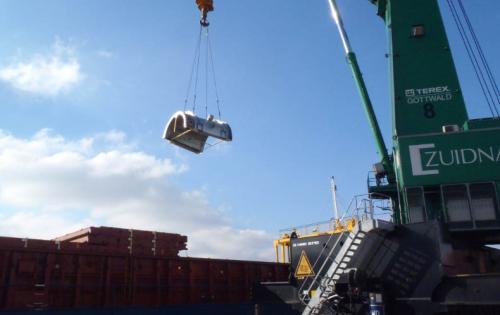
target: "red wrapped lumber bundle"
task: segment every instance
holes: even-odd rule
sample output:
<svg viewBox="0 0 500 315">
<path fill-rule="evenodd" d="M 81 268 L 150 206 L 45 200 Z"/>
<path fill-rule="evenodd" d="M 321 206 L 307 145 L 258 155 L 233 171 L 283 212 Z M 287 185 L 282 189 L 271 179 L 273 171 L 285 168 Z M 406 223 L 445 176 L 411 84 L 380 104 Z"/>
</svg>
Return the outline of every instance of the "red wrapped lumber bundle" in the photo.
<svg viewBox="0 0 500 315">
<path fill-rule="evenodd" d="M 158 256 L 177 257 L 179 251 L 187 249 L 186 245 L 187 237 L 179 234 L 127 229 L 108 227 L 90 227 L 56 238 L 55 241 L 67 243 L 67 242 L 85 244 L 92 246 L 96 246 L 105 247 L 111 249 L 115 249 L 120 252 L 127 252 L 133 255 L 147 255 Z"/>
</svg>

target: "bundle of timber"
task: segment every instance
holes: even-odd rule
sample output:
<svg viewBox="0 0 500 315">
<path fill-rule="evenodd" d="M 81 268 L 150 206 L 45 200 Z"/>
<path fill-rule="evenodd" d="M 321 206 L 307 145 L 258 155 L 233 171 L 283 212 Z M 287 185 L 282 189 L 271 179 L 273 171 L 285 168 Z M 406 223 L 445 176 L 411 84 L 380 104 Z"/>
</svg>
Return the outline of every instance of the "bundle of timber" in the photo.
<svg viewBox="0 0 500 315">
<path fill-rule="evenodd" d="M 187 249 L 186 244 L 188 237 L 178 234 L 148 231 L 107 227 L 88 227 L 72 233 L 56 238 L 55 241 L 76 243 L 104 247 L 111 249 L 115 249 L 121 252 L 127 252 L 134 255 L 145 255 L 177 257 L 179 251 Z"/>
</svg>

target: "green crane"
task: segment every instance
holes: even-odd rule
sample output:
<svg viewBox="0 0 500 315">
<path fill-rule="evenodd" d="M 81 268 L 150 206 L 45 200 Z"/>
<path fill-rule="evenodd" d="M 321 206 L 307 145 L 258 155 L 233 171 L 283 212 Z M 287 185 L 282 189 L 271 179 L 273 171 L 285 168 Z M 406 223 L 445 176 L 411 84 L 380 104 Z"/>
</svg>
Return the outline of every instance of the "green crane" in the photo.
<svg viewBox="0 0 500 315">
<path fill-rule="evenodd" d="M 485 245 L 500 243 L 499 199 L 500 185 L 500 118 L 469 119 L 438 5 L 437 0 L 370 0 L 385 23 L 389 42 L 388 58 L 389 62 L 391 103 L 393 113 L 392 150 L 387 150 L 357 61 L 344 28 L 335 0 L 329 0 L 332 14 L 339 30 L 347 61 L 352 71 L 381 159 L 374 165 L 375 181 L 369 177 L 368 188 L 372 199 L 364 200 L 361 206 L 366 214 L 355 214 L 349 228 L 336 230 L 328 233 L 288 234 L 281 241 L 288 247 L 292 273 L 290 284 L 270 283 L 265 285 L 266 289 L 286 303 L 295 304 L 303 315 L 344 314 L 500 314 L 500 250 Z M 373 216 L 374 198 L 392 200 L 393 223 Z M 359 210 L 356 198 L 354 209 Z M 308 264 L 303 256 L 314 263 Z M 296 294 L 297 300 L 289 299 Z"/>
<path fill-rule="evenodd" d="M 392 198 L 395 204 L 394 222 L 400 224 L 423 222 L 436 219 L 444 223 L 450 231 L 457 233 L 475 232 L 474 237 L 481 242 L 500 242 L 500 217 L 499 212 L 500 186 L 500 118 L 469 119 L 437 0 L 369 0 L 376 6 L 378 15 L 385 21 L 389 45 L 388 53 L 393 124 L 392 131 L 393 146 L 391 154 L 386 149 L 355 55 L 352 51 L 339 14 L 335 0 L 330 0 L 332 13 L 340 32 L 348 62 L 351 67 L 382 161 L 375 165 L 377 181 L 369 186 L 369 192 Z"/>
</svg>

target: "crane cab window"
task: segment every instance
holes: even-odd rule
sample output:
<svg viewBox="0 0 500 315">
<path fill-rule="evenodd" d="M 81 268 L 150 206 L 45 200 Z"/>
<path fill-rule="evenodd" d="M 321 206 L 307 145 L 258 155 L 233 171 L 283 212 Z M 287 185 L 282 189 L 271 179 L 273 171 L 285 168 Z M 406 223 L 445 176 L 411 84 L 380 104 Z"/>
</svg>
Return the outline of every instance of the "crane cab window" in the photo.
<svg viewBox="0 0 500 315">
<path fill-rule="evenodd" d="M 474 184 L 451 185 L 443 186 L 442 190 L 444 199 L 445 210 L 449 226 L 453 229 L 487 228 L 499 226 L 498 215 L 499 207 L 494 183 L 476 183 Z"/>
<path fill-rule="evenodd" d="M 468 194 L 467 187 L 466 185 L 449 185 L 443 186 L 442 193 L 443 191 L 444 202 L 447 219 L 449 223 L 451 228 L 472 228 L 472 219 Z"/>
<path fill-rule="evenodd" d="M 473 184 L 469 185 L 469 189 L 470 193 L 472 214 L 474 220 L 477 227 L 485 227 L 495 225 L 497 225 L 498 202 L 496 196 L 495 186 L 491 183 L 481 183 L 479 184 Z"/>
<path fill-rule="evenodd" d="M 411 36 L 415 38 L 419 37 L 423 37 L 425 34 L 425 29 L 424 25 L 413 25 L 411 31 Z"/>
<path fill-rule="evenodd" d="M 418 223 L 426 221 L 425 201 L 424 199 L 423 190 L 420 186 L 415 188 L 407 188 L 407 198 L 409 215 L 409 219 L 410 223 Z"/>
</svg>

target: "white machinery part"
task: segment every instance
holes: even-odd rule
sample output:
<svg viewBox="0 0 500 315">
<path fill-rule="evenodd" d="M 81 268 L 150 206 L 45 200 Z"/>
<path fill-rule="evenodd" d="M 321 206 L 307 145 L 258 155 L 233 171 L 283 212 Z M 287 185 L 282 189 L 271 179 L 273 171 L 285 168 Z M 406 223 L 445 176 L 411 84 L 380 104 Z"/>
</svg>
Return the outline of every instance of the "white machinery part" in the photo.
<svg viewBox="0 0 500 315">
<path fill-rule="evenodd" d="M 170 141 L 171 143 L 195 153 L 199 153 L 203 152 L 208 137 L 213 137 L 223 141 L 232 141 L 232 131 L 228 123 L 216 119 L 211 115 L 206 119 L 196 116 L 193 112 L 187 111 L 178 111 L 170 118 L 164 129 L 163 138 Z"/>
</svg>

